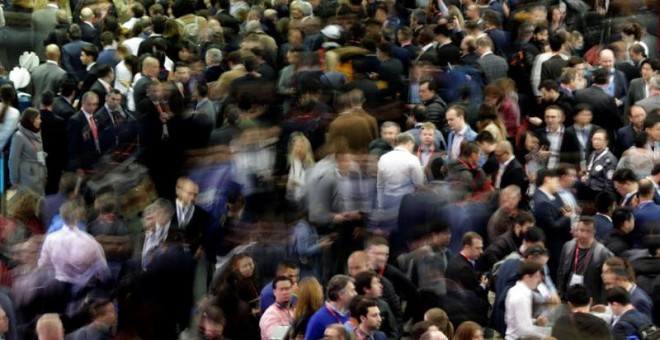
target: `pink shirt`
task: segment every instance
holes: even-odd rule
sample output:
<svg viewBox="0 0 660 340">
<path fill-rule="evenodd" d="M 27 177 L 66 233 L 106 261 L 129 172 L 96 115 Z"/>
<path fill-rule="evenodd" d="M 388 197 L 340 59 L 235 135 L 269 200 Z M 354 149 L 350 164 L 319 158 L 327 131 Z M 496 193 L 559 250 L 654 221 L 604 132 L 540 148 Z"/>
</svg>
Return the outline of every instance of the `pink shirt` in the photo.
<svg viewBox="0 0 660 340">
<path fill-rule="evenodd" d="M 259 325 L 261 332 L 261 340 L 268 340 L 272 334 L 275 330 L 277 326 L 291 326 L 293 319 L 293 313 L 290 308 L 282 307 L 277 303 L 273 303 L 263 314 L 260 320 Z"/>
</svg>

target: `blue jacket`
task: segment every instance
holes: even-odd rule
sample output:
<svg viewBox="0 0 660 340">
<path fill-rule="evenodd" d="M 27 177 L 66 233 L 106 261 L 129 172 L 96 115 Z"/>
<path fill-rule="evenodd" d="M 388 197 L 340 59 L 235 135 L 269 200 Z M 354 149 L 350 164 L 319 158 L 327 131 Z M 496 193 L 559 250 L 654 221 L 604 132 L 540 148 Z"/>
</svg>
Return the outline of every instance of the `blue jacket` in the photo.
<svg viewBox="0 0 660 340">
<path fill-rule="evenodd" d="M 473 141 L 476 140 L 477 134 L 469 125 L 466 125 L 467 127 L 466 135 L 465 140 L 469 141 Z M 448 153 L 451 152 L 453 142 L 455 135 L 455 133 L 452 129 L 449 134 L 448 138 L 447 149 Z"/>
<path fill-rule="evenodd" d="M 635 249 L 641 248 L 642 249 L 646 249 L 646 243 L 645 241 L 646 235 L 657 233 L 660 229 L 660 206 L 654 202 L 645 202 L 639 204 L 637 208 L 633 212 L 635 220 L 635 227 L 631 234 L 632 248 Z"/>
<path fill-rule="evenodd" d="M 330 325 L 338 323 L 342 325 L 347 322 L 349 318 L 349 314 L 348 312 L 344 315 L 339 314 L 335 311 L 329 312 L 327 303 L 319 309 L 311 318 L 308 324 L 304 340 L 315 340 L 322 339 L 324 336 L 325 328 Z"/>
</svg>

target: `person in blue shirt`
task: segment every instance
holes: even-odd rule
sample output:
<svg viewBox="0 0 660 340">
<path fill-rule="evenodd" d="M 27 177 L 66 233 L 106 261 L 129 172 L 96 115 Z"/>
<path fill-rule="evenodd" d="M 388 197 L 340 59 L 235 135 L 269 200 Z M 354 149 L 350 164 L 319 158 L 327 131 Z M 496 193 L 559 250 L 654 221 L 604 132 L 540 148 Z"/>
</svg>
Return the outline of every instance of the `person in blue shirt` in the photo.
<svg viewBox="0 0 660 340">
<path fill-rule="evenodd" d="M 327 296 L 328 300 L 311 318 L 308 324 L 307 330 L 304 338 L 307 340 L 317 340 L 324 338 L 324 332 L 326 327 L 333 324 L 345 324 L 348 320 L 350 316 L 348 308 L 352 299 L 357 295 L 353 281 L 351 277 L 339 274 L 332 277 L 328 283 L 327 288 Z"/>
<path fill-rule="evenodd" d="M 276 273 L 275 277 L 285 276 L 291 279 L 293 283 L 293 287 L 297 287 L 297 285 L 299 278 L 299 269 L 297 263 L 291 260 L 282 260 L 277 264 Z M 260 308 L 261 314 L 271 305 L 275 302 L 275 298 L 272 285 L 273 281 L 269 281 L 263 288 L 260 293 Z M 294 307 L 297 299 L 293 295 L 291 303 Z"/>
<path fill-rule="evenodd" d="M 354 331 L 358 339 L 384 340 L 388 338 L 383 332 L 379 331 L 382 321 L 380 310 L 376 301 L 368 298 L 361 301 L 360 302 L 357 307 L 358 315 L 355 316 L 359 321 L 359 325 Z"/>
</svg>

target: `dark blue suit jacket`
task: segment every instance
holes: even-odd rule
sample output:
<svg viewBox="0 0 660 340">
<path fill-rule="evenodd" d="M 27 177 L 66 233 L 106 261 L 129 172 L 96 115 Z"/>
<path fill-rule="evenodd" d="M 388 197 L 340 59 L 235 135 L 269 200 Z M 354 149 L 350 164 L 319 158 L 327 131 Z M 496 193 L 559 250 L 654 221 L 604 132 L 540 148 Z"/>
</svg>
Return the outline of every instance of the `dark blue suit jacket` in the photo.
<svg viewBox="0 0 660 340">
<path fill-rule="evenodd" d="M 632 126 L 633 125 L 628 125 L 618 129 L 616 138 L 617 142 L 616 144 L 617 146 L 615 150 L 615 154 L 618 158 L 629 148 L 634 145 L 634 141 L 637 135 Z"/>
<path fill-rule="evenodd" d="M 610 235 L 613 225 L 612 221 L 603 215 L 597 214 L 594 217 L 594 223 L 596 230 L 596 238 L 599 242 L 603 243 Z"/>
<path fill-rule="evenodd" d="M 91 170 L 93 166 L 100 158 L 100 154 L 97 150 L 90 125 L 82 111 L 79 111 L 69 119 L 67 125 L 68 147 L 68 155 L 67 170 L 74 171 L 78 169 Z M 98 128 L 98 121 L 96 123 Z"/>
<path fill-rule="evenodd" d="M 110 48 L 112 49 L 105 49 L 99 52 L 99 54 L 96 62 L 100 65 L 109 65 L 114 68 L 119 62 L 115 55 L 117 50 L 114 48 Z"/>
<path fill-rule="evenodd" d="M 80 54 L 83 47 L 87 45 L 93 45 L 89 43 L 81 40 L 76 40 L 62 46 L 62 65 L 65 70 L 70 74 L 74 75 L 75 80 L 79 82 L 84 80 L 87 73 L 86 68 L 80 60 Z"/>
<path fill-rule="evenodd" d="M 564 243 L 572 239 L 570 232 L 571 224 L 571 218 L 562 215 L 561 209 L 563 206 L 563 201 L 556 195 L 554 200 L 550 200 L 545 193 L 537 189 L 533 195 L 534 209 L 533 214 L 538 226 L 544 231 L 546 238 L 546 246 L 550 254 L 548 265 L 550 269 L 551 275 L 555 276 Z"/>
<path fill-rule="evenodd" d="M 641 203 L 633 212 L 635 220 L 635 228 L 631 233 L 632 247 L 637 248 L 646 249 L 646 245 L 645 238 L 651 233 L 658 233 L 660 230 L 660 206 L 653 202 Z"/>
<path fill-rule="evenodd" d="M 649 295 L 642 289 L 638 286 L 636 284 L 630 293 L 631 297 L 631 301 L 637 310 L 647 316 L 651 321 L 653 318 L 653 302 Z"/>
<path fill-rule="evenodd" d="M 501 29 L 497 28 L 498 29 L 493 29 L 485 32 L 488 36 L 493 42 L 494 48 L 493 50 L 496 54 L 501 55 L 507 52 L 509 48 L 510 42 L 510 37 L 509 33 Z M 498 4 L 500 7 L 502 5 Z"/>
</svg>

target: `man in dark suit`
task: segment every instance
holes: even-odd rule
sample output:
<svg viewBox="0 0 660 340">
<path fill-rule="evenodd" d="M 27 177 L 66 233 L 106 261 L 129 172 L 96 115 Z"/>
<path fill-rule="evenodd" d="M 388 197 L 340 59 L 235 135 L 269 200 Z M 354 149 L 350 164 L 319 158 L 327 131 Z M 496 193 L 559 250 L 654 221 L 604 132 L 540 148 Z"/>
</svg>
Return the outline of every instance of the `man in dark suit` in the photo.
<svg viewBox="0 0 660 340">
<path fill-rule="evenodd" d="M 102 45 L 102 49 L 99 53 L 97 60 L 98 65 L 108 65 L 114 68 L 119 62 L 116 55 L 118 50 L 113 46 L 115 38 L 115 36 L 112 32 L 106 31 L 101 34 L 100 40 Z"/>
<path fill-rule="evenodd" d="M 545 112 L 546 108 L 553 104 L 560 107 L 563 109 L 565 117 L 565 126 L 571 126 L 573 123 L 573 110 L 574 102 L 572 96 L 567 95 L 564 91 L 560 90 L 556 80 L 547 80 L 541 82 L 538 89 L 541 94 L 540 112 Z"/>
<path fill-rule="evenodd" d="M 541 83 L 545 80 L 552 80 L 556 82 L 561 75 L 564 68 L 568 66 L 568 62 L 565 56 L 562 55 L 563 49 L 564 51 L 565 40 L 561 34 L 555 34 L 549 38 L 549 42 L 553 55 L 551 58 L 542 63 L 541 74 Z"/>
<path fill-rule="evenodd" d="M 513 145 L 508 141 L 501 141 L 495 146 L 494 154 L 499 164 L 499 168 L 496 173 L 495 177 L 494 186 L 497 189 L 507 188 L 510 185 L 517 185 L 523 193 L 526 192 L 527 187 L 526 176 L 521 164 L 517 161 L 513 152 Z"/>
<path fill-rule="evenodd" d="M 650 85 L 649 83 L 651 79 L 660 69 L 660 59 L 653 58 L 655 59 L 646 59 L 641 62 L 641 77 L 632 80 L 629 87 L 626 104 L 626 112 L 629 112 L 631 106 L 637 102 L 648 97 L 650 93 L 649 89 Z"/>
<path fill-rule="evenodd" d="M 153 49 L 154 43 L 157 38 L 161 38 L 165 28 L 166 17 L 162 16 L 156 16 L 152 20 L 153 33 L 148 37 L 140 43 L 137 55 L 142 55 L 146 53 L 153 53 Z"/>
<path fill-rule="evenodd" d="M 209 82 L 213 82 L 219 79 L 220 76 L 223 72 L 223 68 L 221 64 L 222 60 L 222 53 L 220 49 L 212 48 L 207 51 L 205 55 L 206 69 L 204 72 L 205 81 Z M 255 61 L 258 64 L 259 63 Z"/>
<path fill-rule="evenodd" d="M 218 20 L 223 28 L 223 29 L 227 29 L 227 28 L 231 29 L 234 34 L 238 34 L 240 31 L 240 22 L 233 16 L 229 13 L 230 7 L 230 0 L 220 0 L 219 3 L 220 10 L 216 14 L 215 16 Z"/>
<path fill-rule="evenodd" d="M 93 44 L 98 47 L 100 46 L 100 38 L 98 29 L 94 25 L 95 16 L 93 11 L 90 7 L 86 7 L 81 10 L 80 15 L 80 26 L 82 34 L 82 40 L 87 42 Z"/>
<path fill-rule="evenodd" d="M 69 36 L 71 41 L 62 47 L 62 62 L 63 68 L 79 82 L 84 80 L 86 73 L 86 68 L 83 64 L 80 58 L 82 50 L 84 46 L 93 46 L 91 44 L 81 40 L 82 34 L 80 26 L 76 24 L 72 24 L 69 28 Z"/>
<path fill-rule="evenodd" d="M 118 89 L 110 89 L 105 96 L 105 100 L 104 105 L 94 114 L 95 118 L 98 123 L 99 137 L 99 143 L 102 155 L 118 146 L 128 142 L 134 141 L 137 135 L 135 120 L 121 106 L 122 96 Z"/>
<path fill-rule="evenodd" d="M 189 178 L 182 177 L 177 180 L 176 186 L 175 213 L 172 219 L 172 226 L 169 230 L 183 230 L 184 235 L 184 241 L 189 247 L 191 253 L 197 260 L 203 255 L 205 247 L 204 243 L 206 238 L 205 236 L 210 220 L 210 215 L 204 210 L 196 204 L 197 198 L 199 191 L 199 186 Z"/>
<path fill-rule="evenodd" d="M 492 40 L 494 46 L 493 51 L 498 55 L 503 55 L 508 52 L 510 43 L 510 34 L 500 28 L 501 24 L 501 20 L 499 16 L 495 13 L 491 11 L 486 11 L 483 16 L 484 29 L 484 33 Z"/>
<path fill-rule="evenodd" d="M 92 91 L 84 93 L 81 100 L 81 110 L 69 119 L 67 126 L 68 148 L 68 156 L 67 169 L 71 171 L 79 171 L 89 172 L 101 156 L 98 135 L 98 129 L 96 121 L 93 114 L 98 109 L 98 96 Z"/>
<path fill-rule="evenodd" d="M 73 106 L 73 102 L 77 95 L 76 91 L 77 89 L 77 84 L 75 80 L 71 79 L 66 79 L 62 84 L 59 91 L 60 95 L 55 99 L 55 103 L 53 105 L 53 114 L 54 114 L 66 120 L 67 120 L 75 114 L 75 109 Z"/>
<path fill-rule="evenodd" d="M 381 81 L 385 81 L 388 85 L 387 89 L 381 90 L 383 97 L 389 97 L 393 99 L 397 98 L 399 93 L 403 92 L 403 64 L 397 59 L 391 57 L 392 45 L 387 42 L 381 42 L 377 48 L 377 53 L 378 57 L 381 62 L 378 74 L 378 79 Z"/>
<path fill-rule="evenodd" d="M 601 69 L 607 71 L 608 79 L 602 88 L 605 93 L 613 97 L 616 102 L 616 106 L 621 108 L 625 107 L 626 95 L 628 91 L 628 81 L 623 72 L 615 69 L 615 58 L 613 50 L 608 49 L 603 49 L 599 54 L 599 61 Z"/>
<path fill-rule="evenodd" d="M 648 97 L 637 102 L 635 104 L 643 107 L 646 112 L 650 114 L 653 111 L 660 108 L 660 75 L 656 75 L 652 76 L 649 82 L 649 95 Z"/>
<path fill-rule="evenodd" d="M 635 228 L 631 234 L 631 239 L 633 248 L 638 249 L 646 249 L 649 237 L 660 235 L 660 222 L 657 217 L 660 216 L 660 205 L 657 205 L 653 200 L 656 192 L 653 184 L 650 180 L 645 178 L 639 181 L 637 194 L 638 196 L 638 202 L 637 207 L 632 211 L 635 218 Z"/>
<path fill-rule="evenodd" d="M 551 276 L 555 277 L 559 264 L 558 260 L 561 254 L 563 245 L 572 238 L 570 233 L 571 227 L 571 217 L 574 213 L 570 208 L 564 205 L 560 198 L 556 195 L 560 188 L 557 171 L 542 169 L 537 175 L 536 181 L 537 189 L 533 195 L 534 209 L 533 213 L 538 227 L 542 229 L 547 237 L 546 246 L 550 254 L 550 258 L 548 264 Z"/>
<path fill-rule="evenodd" d="M 32 85 L 34 89 L 33 102 L 32 101 L 33 106 L 38 106 L 41 102 L 41 96 L 43 92 L 48 91 L 55 93 L 59 90 L 60 84 L 67 78 L 67 72 L 58 65 L 60 58 L 60 50 L 58 46 L 50 44 L 46 48 L 46 62 L 36 67 L 31 73 Z"/>
<path fill-rule="evenodd" d="M 568 163 L 578 167 L 580 162 L 580 149 L 579 142 L 575 136 L 565 133 L 565 128 L 563 124 L 565 117 L 562 109 L 558 106 L 553 105 L 546 108 L 544 115 L 546 127 L 535 131 L 542 145 L 548 145 L 548 150 L 541 152 L 548 157 L 548 169 L 554 169 L 560 163 Z"/>
<path fill-rule="evenodd" d="M 481 56 L 476 62 L 477 69 L 483 74 L 484 84 L 489 85 L 497 80 L 507 76 L 508 68 L 508 62 L 503 58 L 494 54 L 492 51 L 492 43 L 489 37 L 481 37 L 476 40 L 477 54 Z"/>
<path fill-rule="evenodd" d="M 600 126 L 592 124 L 591 123 L 593 119 L 593 113 L 590 106 L 587 104 L 577 104 L 574 109 L 575 114 L 573 119 L 574 123 L 566 128 L 565 134 L 574 136 L 578 140 L 580 149 L 580 161 L 586 163 L 588 158 L 593 150 L 591 139 L 595 131 L 602 128 Z"/>
<path fill-rule="evenodd" d="M 644 124 L 647 115 L 645 111 L 641 106 L 632 105 L 628 113 L 628 119 L 630 124 L 621 128 L 617 132 L 615 154 L 619 157 L 627 150 L 633 146 L 637 137 L 644 129 Z"/>
<path fill-rule="evenodd" d="M 45 8 L 39 9 L 32 12 L 32 26 L 34 30 L 34 50 L 42 61 L 46 56 L 44 52 L 44 41 L 50 32 L 55 30 L 55 28 L 58 24 L 56 14 L 58 7 L 58 0 L 49 0 Z"/>
<path fill-rule="evenodd" d="M 153 81 L 157 78 L 159 71 L 159 67 L 160 67 L 158 59 L 151 57 L 146 57 L 142 62 L 142 73 L 143 77 L 139 79 L 134 88 L 134 101 L 138 106 L 147 96 L 147 90 Z"/>
<path fill-rule="evenodd" d="M 91 86 L 89 90 L 97 94 L 99 101 L 99 107 L 103 107 L 105 103 L 105 98 L 111 89 L 112 91 L 112 85 L 111 85 L 114 80 L 114 72 L 113 68 L 109 65 L 101 65 L 96 68 L 95 75 L 92 76 L 97 78 Z"/>
<path fill-rule="evenodd" d="M 585 103 L 590 105 L 594 114 L 593 123 L 607 129 L 611 134 L 622 126 L 622 120 L 618 110 L 615 98 L 606 93 L 605 89 L 609 86 L 610 73 L 606 69 L 602 68 L 596 70 L 592 73 L 593 77 L 593 84 L 589 87 L 575 92 L 574 100 L 576 104 L 581 103 Z"/>
<path fill-rule="evenodd" d="M 640 312 L 645 315 L 651 320 L 653 317 L 653 302 L 649 295 L 633 282 L 632 282 L 628 272 L 624 267 L 613 267 L 602 275 L 603 285 L 606 290 L 617 286 L 623 288 L 630 293 L 632 305 Z"/>
<path fill-rule="evenodd" d="M 450 31 L 446 25 L 439 25 L 435 27 L 434 32 L 436 36 L 437 45 L 435 49 L 436 55 L 436 60 L 435 64 L 441 67 L 446 68 L 449 64 L 454 65 L 458 64 L 460 61 L 460 57 L 461 53 L 459 48 L 453 44 Z"/>
<path fill-rule="evenodd" d="M 67 137 L 66 130 L 67 120 L 53 113 L 53 108 L 55 101 L 55 97 L 52 91 L 48 90 L 42 93 L 41 100 L 40 113 L 42 121 L 41 128 L 41 132 L 44 149 L 48 156 L 46 159 L 47 175 L 47 181 L 45 189 L 46 194 L 53 194 L 57 192 L 60 178 L 66 165 Z"/>
<path fill-rule="evenodd" d="M 483 240 L 481 236 L 474 232 L 467 232 L 462 238 L 462 248 L 460 253 L 451 258 L 447 266 L 445 273 L 445 277 L 460 285 L 462 289 L 474 292 L 481 302 L 487 305 L 487 291 L 488 281 L 487 277 L 476 271 L 476 261 L 480 258 L 483 253 Z M 486 315 L 480 315 L 479 319 L 474 321 L 482 323 L 486 319 Z"/>
</svg>

